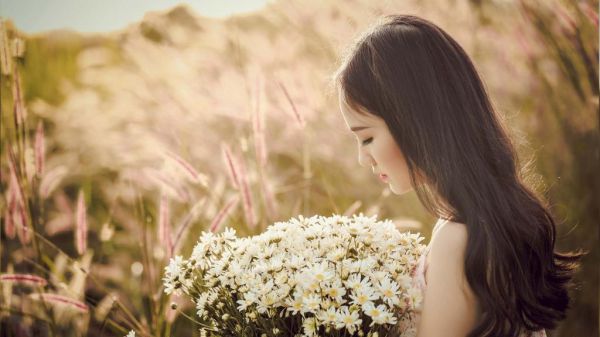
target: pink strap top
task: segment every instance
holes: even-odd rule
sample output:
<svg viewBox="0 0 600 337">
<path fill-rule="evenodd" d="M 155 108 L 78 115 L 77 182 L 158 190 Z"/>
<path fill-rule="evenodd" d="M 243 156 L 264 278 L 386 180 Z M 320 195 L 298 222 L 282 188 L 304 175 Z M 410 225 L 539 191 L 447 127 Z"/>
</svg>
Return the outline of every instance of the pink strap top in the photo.
<svg viewBox="0 0 600 337">
<path fill-rule="evenodd" d="M 427 267 L 428 267 L 427 258 L 431 246 L 431 242 L 427 245 L 424 251 L 417 262 L 417 264 L 413 272 L 413 284 L 419 289 L 423 292 L 423 299 L 425 298 L 425 293 L 427 285 L 426 277 Z M 529 332 L 523 332 L 520 337 L 547 337 L 545 330 L 539 330 L 541 331 Z M 416 327 L 420 318 L 420 315 L 424 301 L 424 299 L 420 306 L 416 308 L 416 313 L 413 328 L 416 336 Z M 432 234 L 432 238 L 439 229 L 449 221 L 444 219 L 439 219 L 435 225 Z"/>
</svg>

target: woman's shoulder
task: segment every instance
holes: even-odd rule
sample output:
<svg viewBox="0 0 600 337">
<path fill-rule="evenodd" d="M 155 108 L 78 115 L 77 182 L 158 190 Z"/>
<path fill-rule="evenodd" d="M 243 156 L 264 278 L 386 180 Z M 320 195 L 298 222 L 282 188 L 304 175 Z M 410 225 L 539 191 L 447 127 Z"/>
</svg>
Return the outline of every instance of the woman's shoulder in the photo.
<svg viewBox="0 0 600 337">
<path fill-rule="evenodd" d="M 465 248 L 468 236 L 467 226 L 462 223 L 449 220 L 440 219 L 436 225 L 432 233 L 431 244 L 432 246 L 436 245 L 437 246 L 441 245 L 447 248 Z"/>
<path fill-rule="evenodd" d="M 430 243 L 427 265 L 432 266 L 447 277 L 454 276 L 464 287 L 464 271 L 463 266 L 468 236 L 467 228 L 465 224 L 451 221 L 443 220 L 445 222 L 437 224 L 435 233 L 433 233 Z"/>
<path fill-rule="evenodd" d="M 467 242 L 467 227 L 463 224 L 450 221 L 436 224 L 436 232 L 431 238 L 428 256 L 429 260 L 426 276 L 427 288 L 423 308 L 423 321 L 419 328 L 440 333 L 436 326 L 441 320 L 446 327 L 452 326 L 457 331 L 465 331 L 464 336 L 477 321 L 479 313 L 477 299 L 469 285 L 464 270 L 465 250 Z"/>
</svg>

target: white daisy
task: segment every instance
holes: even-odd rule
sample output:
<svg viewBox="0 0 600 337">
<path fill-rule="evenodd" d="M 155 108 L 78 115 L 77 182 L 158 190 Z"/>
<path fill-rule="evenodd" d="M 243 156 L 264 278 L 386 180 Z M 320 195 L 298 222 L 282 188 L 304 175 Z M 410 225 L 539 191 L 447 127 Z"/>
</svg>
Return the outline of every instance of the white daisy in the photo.
<svg viewBox="0 0 600 337">
<path fill-rule="evenodd" d="M 303 326 L 304 336 L 309 337 L 316 336 L 318 328 L 316 320 L 314 317 L 309 317 L 311 318 L 306 318 L 303 323 Z"/>
<path fill-rule="evenodd" d="M 378 283 L 377 288 L 383 300 L 389 305 L 395 305 L 399 303 L 399 285 L 388 277 L 386 277 Z"/>
<path fill-rule="evenodd" d="M 315 295 L 311 295 L 304 299 L 303 305 L 304 305 L 302 312 L 305 313 L 309 312 L 313 312 L 313 313 L 319 310 L 321 303 L 321 299 L 319 296 Z"/>
<path fill-rule="evenodd" d="M 243 311 L 247 310 L 248 307 L 253 304 L 257 302 L 255 293 L 247 292 L 249 293 L 245 293 L 244 298 L 237 301 L 238 307 L 237 307 L 239 311 Z"/>
<path fill-rule="evenodd" d="M 319 320 L 328 324 L 330 323 L 335 324 L 337 321 L 337 317 L 338 317 L 336 309 L 333 307 L 331 307 L 326 310 L 324 310 L 318 311 L 316 315 Z"/>
<path fill-rule="evenodd" d="M 308 272 L 313 280 L 319 283 L 328 280 L 333 277 L 333 273 L 329 268 L 326 261 L 321 263 L 315 264 Z"/>
<path fill-rule="evenodd" d="M 287 310 L 293 314 L 296 314 L 302 310 L 304 306 L 304 304 L 303 300 L 301 296 L 296 296 L 292 298 L 287 300 L 286 299 Z"/>
<path fill-rule="evenodd" d="M 374 301 L 378 299 L 378 297 L 375 293 L 373 288 L 369 288 L 365 287 L 365 288 L 359 290 L 353 291 L 350 297 L 352 304 L 360 306 L 364 308 L 365 306 L 372 305 Z"/>
<path fill-rule="evenodd" d="M 349 312 L 348 307 L 344 306 L 338 310 L 337 316 L 338 315 L 337 319 L 336 328 L 338 329 L 345 328 L 349 333 L 353 334 L 357 330 L 358 326 L 362 323 L 362 319 L 359 318 L 359 314 L 357 311 Z"/>
<path fill-rule="evenodd" d="M 360 287 L 361 281 L 361 275 L 359 274 L 353 274 L 348 277 L 348 278 L 344 283 L 346 287 L 352 290 L 354 290 Z"/>
<path fill-rule="evenodd" d="M 207 317 L 208 313 L 206 310 L 206 304 L 208 303 L 210 294 L 207 292 L 205 292 L 199 295 L 201 296 L 197 299 L 196 304 L 197 314 L 200 318 L 204 318 Z"/>
<path fill-rule="evenodd" d="M 344 288 L 339 280 L 335 280 L 337 281 L 335 282 L 328 287 L 325 288 L 325 294 L 329 296 L 336 301 L 340 303 L 342 303 L 343 299 L 343 297 L 346 293 L 346 289 Z"/>
<path fill-rule="evenodd" d="M 372 304 L 368 304 L 363 307 L 363 311 L 364 311 L 366 315 L 370 316 L 372 320 L 371 327 L 375 324 L 386 324 L 390 318 L 388 317 L 392 314 L 385 309 L 387 309 L 385 305 L 381 305 L 375 306 Z"/>
<path fill-rule="evenodd" d="M 352 222 L 345 228 L 351 237 L 363 236 L 367 229 L 365 227 L 361 222 Z"/>
</svg>

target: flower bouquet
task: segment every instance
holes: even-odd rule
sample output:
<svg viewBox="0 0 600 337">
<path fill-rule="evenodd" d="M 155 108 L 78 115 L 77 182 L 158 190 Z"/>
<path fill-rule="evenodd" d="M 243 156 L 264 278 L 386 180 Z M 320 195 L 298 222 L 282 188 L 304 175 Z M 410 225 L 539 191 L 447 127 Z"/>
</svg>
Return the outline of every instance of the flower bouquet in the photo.
<svg viewBox="0 0 600 337">
<path fill-rule="evenodd" d="M 164 284 L 166 293 L 186 293 L 196 305 L 199 327 L 203 336 L 397 336 L 410 335 L 409 328 L 414 317 L 414 310 L 422 300 L 420 290 L 414 287 L 411 274 L 425 246 L 419 242 L 424 238 L 418 234 L 399 232 L 391 221 L 377 221 L 375 217 L 366 217 L 361 214 L 350 217 L 335 215 L 329 217 L 319 216 L 293 218 L 286 222 L 273 223 L 263 234 L 239 239 L 233 229 L 226 229 L 222 234 L 203 233 L 188 260 L 176 255 L 165 269 Z"/>
</svg>

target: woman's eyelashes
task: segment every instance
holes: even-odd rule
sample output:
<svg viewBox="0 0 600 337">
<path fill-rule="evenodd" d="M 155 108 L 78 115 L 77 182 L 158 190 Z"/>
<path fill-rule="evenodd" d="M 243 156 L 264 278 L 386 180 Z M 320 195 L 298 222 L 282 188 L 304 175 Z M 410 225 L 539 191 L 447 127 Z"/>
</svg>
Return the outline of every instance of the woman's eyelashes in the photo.
<svg viewBox="0 0 600 337">
<path fill-rule="evenodd" d="M 368 138 L 363 141 L 362 142 L 363 147 L 365 145 L 367 145 L 372 142 L 373 138 L 374 137 L 370 137 Z"/>
</svg>

